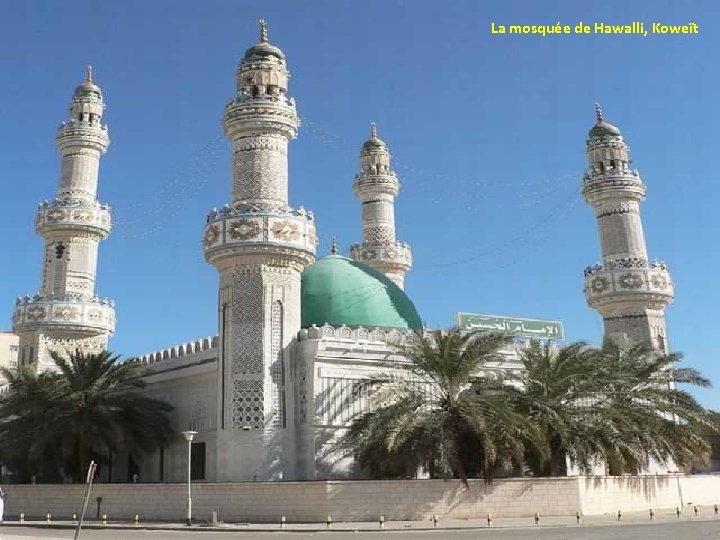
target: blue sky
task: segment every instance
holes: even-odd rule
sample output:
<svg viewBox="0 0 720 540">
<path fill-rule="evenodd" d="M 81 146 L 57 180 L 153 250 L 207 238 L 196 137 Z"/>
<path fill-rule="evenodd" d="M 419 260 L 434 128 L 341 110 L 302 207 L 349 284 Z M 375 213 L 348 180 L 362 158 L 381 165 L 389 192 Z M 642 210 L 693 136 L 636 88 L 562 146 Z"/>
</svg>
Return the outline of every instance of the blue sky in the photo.
<svg viewBox="0 0 720 540">
<path fill-rule="evenodd" d="M 271 41 L 284 49 L 293 75 L 289 93 L 296 98 L 303 126 L 290 154 L 291 204 L 315 211 L 321 239 L 318 254 L 326 254 L 334 234 L 344 250 L 360 236 L 359 204 L 350 187 L 371 119 L 393 152 L 393 163 L 404 184 L 396 208 L 398 236 L 413 245 L 415 264 L 405 287 L 429 326 L 450 326 L 458 310 L 564 320 L 568 340 L 600 341 L 602 320 L 584 302 L 581 270 L 600 259 L 594 214 L 579 195 L 586 133 L 594 122 L 593 101 L 601 101 L 607 119 L 621 128 L 649 191 L 642 210 L 650 255 L 668 262 L 676 285 L 676 302 L 667 310 L 670 345 L 719 385 L 720 371 L 715 344 L 718 299 L 717 200 L 718 65 L 720 15 L 714 2 L 507 2 L 391 0 L 289 2 L 171 1 L 5 2 L 0 5 L 0 119 L 0 172 L 4 189 L 0 225 L 5 241 L 0 297 L 0 328 L 9 329 L 14 297 L 38 290 L 43 244 L 32 228 L 37 202 L 55 196 L 59 168 L 54 143 L 55 128 L 65 118 L 72 89 L 82 80 L 84 64 L 92 64 L 109 106 L 105 114 L 113 144 L 101 163 L 100 199 L 115 207 L 115 230 L 101 246 L 97 292 L 117 301 L 118 328 L 111 349 L 126 356 L 143 353 L 216 333 L 216 270 L 203 261 L 200 239 L 206 212 L 230 200 L 230 156 L 219 123 L 225 102 L 234 94 L 234 70 L 245 49 L 257 41 L 257 18 L 268 19 Z M 492 36 L 489 24 L 626 23 L 637 21 L 672 24 L 699 23 L 699 35 L 649 36 Z M 720 409 L 717 390 L 699 391 L 702 402 Z"/>
</svg>

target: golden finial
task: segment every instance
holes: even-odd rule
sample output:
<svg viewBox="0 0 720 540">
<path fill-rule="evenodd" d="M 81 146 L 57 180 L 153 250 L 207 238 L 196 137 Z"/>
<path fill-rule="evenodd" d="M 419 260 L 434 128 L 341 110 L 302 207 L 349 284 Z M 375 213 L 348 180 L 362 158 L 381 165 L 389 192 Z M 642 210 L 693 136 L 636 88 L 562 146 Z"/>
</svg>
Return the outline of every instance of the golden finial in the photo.
<svg viewBox="0 0 720 540">
<path fill-rule="evenodd" d="M 260 33 L 260 42 L 268 42 L 268 29 L 266 21 L 263 19 L 259 19 Z"/>
<path fill-rule="evenodd" d="M 93 69 L 91 65 L 87 65 L 86 68 L 86 82 L 88 83 L 92 83 L 93 81 L 93 73 L 92 69 Z"/>
<path fill-rule="evenodd" d="M 333 236 L 332 241 L 331 250 L 331 254 L 333 255 L 337 255 L 338 253 L 338 247 L 337 240 L 336 236 Z"/>
<path fill-rule="evenodd" d="M 370 125 L 370 133 L 372 138 L 377 138 L 377 127 L 375 122 L 371 122 Z"/>
<path fill-rule="evenodd" d="M 602 109 L 600 104 L 596 102 L 595 104 L 594 102 L 596 116 L 597 120 L 598 123 L 604 121 Z"/>
</svg>

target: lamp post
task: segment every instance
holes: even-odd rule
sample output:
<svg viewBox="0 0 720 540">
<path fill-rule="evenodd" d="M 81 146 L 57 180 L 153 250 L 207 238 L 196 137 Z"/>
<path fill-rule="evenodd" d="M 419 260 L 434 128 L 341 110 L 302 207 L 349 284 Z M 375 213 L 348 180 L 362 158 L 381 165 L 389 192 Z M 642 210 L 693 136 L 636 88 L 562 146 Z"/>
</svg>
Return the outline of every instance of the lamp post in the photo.
<svg viewBox="0 0 720 540">
<path fill-rule="evenodd" d="M 198 433 L 195 431 L 184 431 L 182 433 L 188 443 L 187 475 L 187 526 L 192 526 L 192 508 L 191 485 L 191 463 L 192 443 L 194 436 Z"/>
</svg>

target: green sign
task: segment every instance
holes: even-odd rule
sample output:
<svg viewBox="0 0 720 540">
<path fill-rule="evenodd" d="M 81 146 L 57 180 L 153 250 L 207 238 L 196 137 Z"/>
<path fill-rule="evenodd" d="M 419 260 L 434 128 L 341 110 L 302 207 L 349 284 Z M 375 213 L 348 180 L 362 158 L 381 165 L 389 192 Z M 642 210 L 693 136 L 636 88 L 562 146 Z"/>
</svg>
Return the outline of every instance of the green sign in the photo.
<svg viewBox="0 0 720 540">
<path fill-rule="evenodd" d="M 484 331 L 505 333 L 518 336 L 540 339 L 559 340 L 564 339 L 564 329 L 561 322 L 500 316 L 464 313 L 457 313 L 458 327 L 464 331 Z"/>
</svg>

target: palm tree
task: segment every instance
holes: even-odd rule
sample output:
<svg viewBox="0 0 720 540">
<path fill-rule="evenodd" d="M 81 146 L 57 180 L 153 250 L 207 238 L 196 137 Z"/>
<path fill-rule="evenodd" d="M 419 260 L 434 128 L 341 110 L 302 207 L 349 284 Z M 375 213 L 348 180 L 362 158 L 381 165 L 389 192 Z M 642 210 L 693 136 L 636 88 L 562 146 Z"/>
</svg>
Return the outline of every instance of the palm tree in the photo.
<svg viewBox="0 0 720 540">
<path fill-rule="evenodd" d="M 611 473 L 640 470 L 652 459 L 659 463 L 672 462 L 680 468 L 688 468 L 695 462 L 709 459 L 710 447 L 702 432 L 711 431 L 717 432 L 720 428 L 717 417 L 699 404 L 689 392 L 679 385 L 710 387 L 710 381 L 693 368 L 676 367 L 683 357 L 680 353 L 663 354 L 642 343 L 625 349 L 608 340 L 595 354 L 598 379 L 602 381 L 601 399 L 596 400 L 593 409 L 612 429 L 603 451 Z"/>
<path fill-rule="evenodd" d="M 172 434 L 169 416 L 172 407 L 165 402 L 145 396 L 139 391 L 144 385 L 141 377 L 143 368 L 139 363 L 119 362 L 119 358 L 106 351 L 95 354 L 86 354 L 78 351 L 65 358 L 56 353 L 50 354 L 59 372 L 37 374 L 24 370 L 6 374 L 10 382 L 10 393 L 0 401 L 0 440 L 20 441 L 16 448 L 32 457 L 31 465 L 45 464 L 47 470 L 60 466 L 67 476 L 79 481 L 91 459 L 110 450 L 121 449 L 133 453 L 150 452 L 164 443 Z"/>
<path fill-rule="evenodd" d="M 349 430 L 346 441 L 366 471 L 377 476 L 401 476 L 410 474 L 421 465 L 429 466 L 431 476 L 454 475 L 466 483 L 469 474 L 480 473 L 489 481 L 498 465 L 520 465 L 526 448 L 532 447 L 541 455 L 544 450 L 541 432 L 530 418 L 513 409 L 504 392 L 492 388 L 478 379 L 479 371 L 490 363 L 502 361 L 499 350 L 510 341 L 508 337 L 496 334 L 466 333 L 453 329 L 447 332 L 433 331 L 420 335 L 399 352 L 405 360 L 392 365 L 400 374 L 381 376 L 368 381 L 367 385 L 381 385 L 374 397 L 376 408 L 364 414 L 354 421 Z"/>
<path fill-rule="evenodd" d="M 564 475 L 566 456 L 586 472 L 595 464 L 604 464 L 610 474 L 640 471 L 653 459 L 660 463 L 672 460 L 676 465 L 684 467 L 707 455 L 709 449 L 701 430 L 717 429 L 717 420 L 686 391 L 678 388 L 677 383 L 705 387 L 711 384 L 694 369 L 673 367 L 683 357 L 677 353 L 664 355 L 642 344 L 624 349 L 607 340 L 601 349 L 587 347 L 582 341 L 557 348 L 535 342 L 519 352 L 524 369 L 520 377 L 520 385 L 511 395 L 519 410 L 534 415 L 544 428 L 549 448 L 549 458 L 546 462 L 531 454 L 527 456 L 528 465 L 537 475 Z"/>
<path fill-rule="evenodd" d="M 548 459 L 543 461 L 542 456 L 530 454 L 526 456 L 528 465 L 535 474 L 549 476 L 566 475 L 566 457 L 584 469 L 589 469 L 593 460 L 597 458 L 597 444 L 603 436 L 602 422 L 596 424 L 596 418 L 588 412 L 587 406 L 595 400 L 602 383 L 596 375 L 595 351 L 583 342 L 576 342 L 558 348 L 532 340 L 526 348 L 520 349 L 519 356 L 524 369 L 517 377 L 518 385 L 512 389 L 511 396 L 516 408 L 525 414 L 532 415 L 544 431 L 548 449 Z"/>
<path fill-rule="evenodd" d="M 3 394 L 0 400 L 0 461 L 14 471 L 24 483 L 29 481 L 31 476 L 38 473 L 53 479 L 61 467 L 62 460 L 60 455 L 52 449 L 55 445 L 52 439 L 53 416 L 51 410 L 52 404 L 60 397 L 57 374 L 48 372 L 38 373 L 26 367 L 16 370 L 2 369 L 2 373 L 7 381 L 10 391 Z"/>
</svg>

